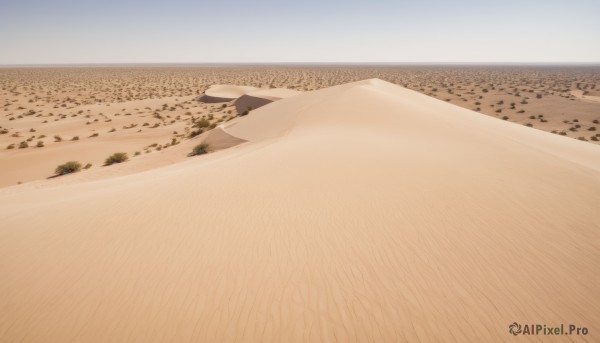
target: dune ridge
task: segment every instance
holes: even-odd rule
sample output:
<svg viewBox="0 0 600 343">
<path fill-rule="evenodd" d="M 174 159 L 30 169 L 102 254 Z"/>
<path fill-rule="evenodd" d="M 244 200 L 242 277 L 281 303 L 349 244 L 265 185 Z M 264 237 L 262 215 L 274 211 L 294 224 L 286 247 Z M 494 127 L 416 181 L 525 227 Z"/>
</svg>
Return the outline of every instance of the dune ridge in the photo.
<svg viewBox="0 0 600 343">
<path fill-rule="evenodd" d="M 256 109 L 274 101 L 282 100 L 281 99 L 301 94 L 301 92 L 289 89 L 279 88 L 273 88 L 271 89 L 260 89 L 246 93 L 241 96 L 235 100 L 235 104 L 236 110 L 240 113 L 250 109 Z"/>
<path fill-rule="evenodd" d="M 286 97 L 223 124 L 214 133 L 236 147 L 137 173 L 86 180 L 66 180 L 59 185 L 36 188 L 14 186 L 0 190 L 0 271 L 4 277 L 0 287 L 0 341 L 52 342 L 77 341 L 279 341 L 505 341 L 513 337 L 507 331 L 510 322 L 586 325 L 592 334 L 600 329 L 600 294 L 598 290 L 600 173 L 600 150 L 597 146 L 488 117 L 375 78 Z M 593 335 L 578 339 L 593 341 Z"/>
</svg>

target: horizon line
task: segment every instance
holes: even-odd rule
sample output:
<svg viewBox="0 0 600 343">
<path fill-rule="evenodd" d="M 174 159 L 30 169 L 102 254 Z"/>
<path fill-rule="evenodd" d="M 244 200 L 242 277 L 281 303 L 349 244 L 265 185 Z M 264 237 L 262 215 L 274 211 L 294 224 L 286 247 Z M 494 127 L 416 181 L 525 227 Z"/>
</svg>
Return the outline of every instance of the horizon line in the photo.
<svg viewBox="0 0 600 343">
<path fill-rule="evenodd" d="M 399 66 L 406 65 L 419 66 L 423 65 L 438 66 L 446 66 L 450 65 L 461 66 L 477 65 L 478 66 L 534 66 L 538 65 L 549 66 L 571 66 L 575 65 L 584 66 L 600 66 L 600 61 L 588 61 L 584 62 L 576 61 L 531 62 L 525 61 L 503 62 L 490 62 L 486 61 L 466 62 L 437 62 L 426 61 L 422 62 L 93 62 L 71 63 L 23 63 L 19 64 L 15 63 L 0 64 L 0 68 L 33 67 L 60 67 L 83 66 L 185 66 L 195 65 L 210 66 L 258 66 L 281 65 L 291 65 L 300 66 L 311 65 L 334 66 L 338 65 L 349 66 Z"/>
</svg>

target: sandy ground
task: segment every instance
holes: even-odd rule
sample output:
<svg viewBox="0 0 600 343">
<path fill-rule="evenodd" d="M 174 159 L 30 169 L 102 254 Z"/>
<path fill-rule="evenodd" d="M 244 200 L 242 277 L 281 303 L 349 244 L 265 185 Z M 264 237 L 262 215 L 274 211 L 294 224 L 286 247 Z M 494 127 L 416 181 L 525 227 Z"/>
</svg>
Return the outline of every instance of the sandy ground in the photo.
<svg viewBox="0 0 600 343">
<path fill-rule="evenodd" d="M 0 188 L 52 177 L 57 166 L 71 160 L 92 165 L 89 171 L 102 167 L 105 159 L 114 152 L 125 152 L 134 160 L 146 154 L 155 153 L 186 141 L 201 129 L 205 131 L 246 112 L 250 108 L 255 109 L 272 101 L 298 93 L 376 77 L 483 114 L 596 144 L 600 142 L 600 102 L 591 101 L 600 94 L 600 68 L 591 66 L 514 66 L 510 67 L 460 66 L 242 66 L 211 67 L 191 66 L 156 67 L 0 68 L 0 161 L 2 168 L 0 175 Z M 199 128 L 199 121 L 208 123 L 209 127 Z"/>
<path fill-rule="evenodd" d="M 577 324 L 589 328 L 588 337 L 541 337 L 545 341 L 598 341 L 600 302 L 598 267 L 600 260 L 600 146 L 495 118 L 375 78 L 286 97 L 241 116 L 222 121 L 214 129 L 170 147 L 138 156 L 130 162 L 0 189 L 0 337 L 0 341 L 47 342 L 199 342 L 280 342 L 505 341 L 516 339 L 507 332 L 509 323 Z M 202 156 L 186 157 L 195 144 L 212 139 L 224 148 Z M 219 103 L 198 105 L 207 111 L 220 109 Z M 540 336 L 521 336 L 520 340 L 540 341 Z M 194 94 L 168 94 L 181 98 Z"/>
</svg>

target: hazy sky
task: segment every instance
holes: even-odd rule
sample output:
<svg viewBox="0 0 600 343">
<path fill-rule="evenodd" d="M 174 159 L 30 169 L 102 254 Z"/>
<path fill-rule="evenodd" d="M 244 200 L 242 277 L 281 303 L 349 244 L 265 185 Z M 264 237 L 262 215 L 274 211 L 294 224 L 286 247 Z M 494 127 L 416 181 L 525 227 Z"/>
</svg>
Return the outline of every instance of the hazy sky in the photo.
<svg viewBox="0 0 600 343">
<path fill-rule="evenodd" d="M 169 1 L 137 0 L 107 1 L 65 0 L 0 0 L 0 64 L 91 63 L 116 63 L 263 62 L 600 62 L 600 0 L 518 0 L 477 1 L 355 0 L 307 0 L 285 1 L 268 0 L 196 1 L 177 0 Z"/>
</svg>

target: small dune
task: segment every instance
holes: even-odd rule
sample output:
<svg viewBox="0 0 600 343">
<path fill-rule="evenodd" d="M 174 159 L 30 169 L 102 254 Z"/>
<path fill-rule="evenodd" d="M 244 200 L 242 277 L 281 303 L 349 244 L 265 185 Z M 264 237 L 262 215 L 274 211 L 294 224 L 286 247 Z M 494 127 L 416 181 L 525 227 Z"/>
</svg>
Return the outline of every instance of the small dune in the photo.
<svg viewBox="0 0 600 343">
<path fill-rule="evenodd" d="M 243 95 L 256 90 L 255 87 L 248 86 L 226 85 L 211 85 L 204 93 L 204 94 L 200 99 L 200 101 L 209 103 L 220 102 L 227 102 L 238 98 Z"/>
<path fill-rule="evenodd" d="M 261 89 L 250 92 L 243 95 L 236 99 L 234 103 L 238 113 L 241 113 L 249 109 L 256 109 L 272 102 L 285 98 L 297 95 L 303 93 L 298 91 L 287 89 L 277 88 L 272 89 Z"/>
</svg>

